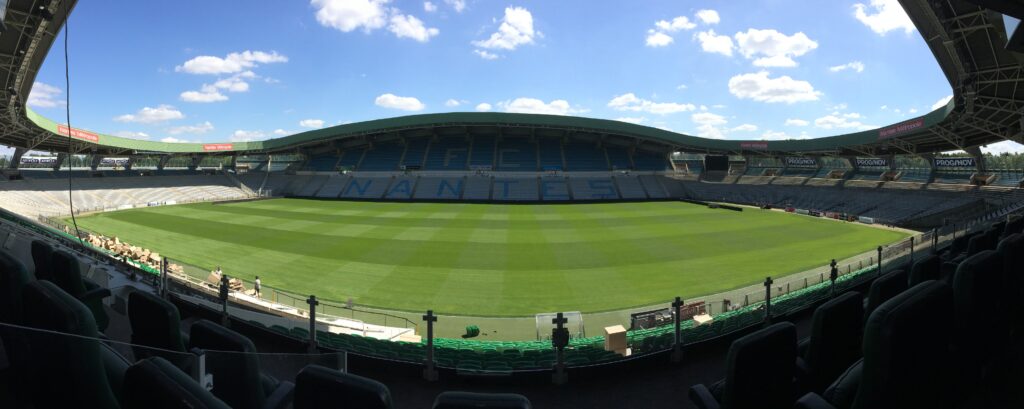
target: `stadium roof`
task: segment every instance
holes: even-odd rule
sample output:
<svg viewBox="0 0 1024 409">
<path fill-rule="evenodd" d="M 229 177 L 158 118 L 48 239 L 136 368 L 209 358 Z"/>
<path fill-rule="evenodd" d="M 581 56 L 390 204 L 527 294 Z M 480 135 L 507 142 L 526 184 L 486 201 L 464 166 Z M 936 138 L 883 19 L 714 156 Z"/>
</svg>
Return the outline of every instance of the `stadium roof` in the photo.
<svg viewBox="0 0 1024 409">
<path fill-rule="evenodd" d="M 1018 88 L 1024 85 L 1024 68 L 1021 55 L 1005 50 L 1007 38 L 1001 14 L 964 1 L 931 2 L 920 0 L 899 0 L 928 45 L 954 91 L 954 98 L 945 106 L 917 118 L 873 130 L 821 138 L 779 141 L 707 139 L 630 123 L 581 117 L 504 113 L 450 113 L 418 115 L 367 121 L 310 131 L 264 141 L 211 143 L 169 143 L 137 140 L 72 128 L 70 142 L 72 152 L 112 155 L 143 154 L 202 154 L 295 152 L 303 148 L 328 143 L 363 143 L 376 137 L 445 134 L 519 134 L 557 136 L 580 135 L 622 138 L 661 149 L 713 153 L 878 156 L 894 154 L 917 154 L 966 149 L 1010 139 L 1022 142 L 1024 99 L 1017 99 Z M 36 74 L 66 17 L 65 8 L 73 9 L 76 0 L 10 0 L 4 22 L 7 30 L 0 35 L 0 75 L 5 83 L 0 90 L 0 144 L 38 150 L 67 151 L 69 141 L 67 128 L 30 110 L 25 104 Z"/>
</svg>

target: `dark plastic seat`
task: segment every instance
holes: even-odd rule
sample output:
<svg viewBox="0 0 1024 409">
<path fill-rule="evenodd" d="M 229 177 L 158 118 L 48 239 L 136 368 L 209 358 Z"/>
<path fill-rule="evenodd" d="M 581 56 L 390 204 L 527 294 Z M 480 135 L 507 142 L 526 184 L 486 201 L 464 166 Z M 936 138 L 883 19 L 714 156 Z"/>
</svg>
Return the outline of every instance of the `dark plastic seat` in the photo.
<svg viewBox="0 0 1024 409">
<path fill-rule="evenodd" d="M 1003 259 L 1001 254 L 991 250 L 985 250 L 964 260 L 959 266 L 953 279 L 955 336 L 954 343 L 962 365 L 961 374 L 967 382 L 980 380 L 980 370 L 1005 343 L 1010 325 L 1004 304 L 1008 301 L 1003 298 Z"/>
<path fill-rule="evenodd" d="M 872 313 L 865 327 L 863 343 L 864 358 L 849 369 L 827 389 L 824 395 L 810 393 L 800 398 L 793 407 L 802 409 L 836 408 L 844 409 L 929 408 L 943 409 L 953 407 L 951 361 L 949 350 L 951 331 L 948 320 L 953 313 L 953 294 L 951 288 L 942 281 L 927 281 L 907 290 L 882 304 Z"/>
<path fill-rule="evenodd" d="M 93 314 L 97 325 L 101 331 L 106 330 L 109 319 L 103 307 L 102 299 L 111 296 L 109 289 L 103 288 L 84 278 L 81 265 L 78 258 L 69 253 L 62 251 L 54 251 L 50 259 L 51 272 L 53 283 L 85 304 Z"/>
<path fill-rule="evenodd" d="M 128 365 L 126 361 L 98 340 L 99 333 L 92 314 L 85 305 L 49 281 L 35 281 L 26 285 L 22 296 L 25 309 L 25 324 L 31 327 L 63 333 L 71 336 L 39 332 L 30 332 L 29 336 L 33 353 L 34 371 L 39 377 L 32 382 L 34 386 L 35 407 L 78 407 L 117 408 L 123 377 Z"/>
<path fill-rule="evenodd" d="M 528 409 L 532 408 L 531 402 L 524 396 L 518 394 L 504 393 L 495 393 L 491 394 L 453 391 L 448 391 L 440 393 L 436 398 L 432 407 L 434 409 Z"/>
<path fill-rule="evenodd" d="M 1003 281 L 1004 285 L 1003 297 L 1007 300 L 1019 300 L 1024 298 L 1024 234 L 1016 233 L 1003 238 L 996 250 L 1001 253 L 1003 258 Z M 1009 308 L 1009 312 L 1012 328 L 1015 335 L 1024 335 L 1024 308 Z"/>
<path fill-rule="evenodd" d="M 135 291 L 129 294 L 127 308 L 131 331 L 131 341 L 136 360 L 154 356 L 160 356 L 169 361 L 183 370 L 188 370 L 191 359 L 185 348 L 187 342 L 181 331 L 181 325 L 179 311 L 173 304 L 151 293 L 140 291 Z M 160 350 L 179 352 L 177 354 L 164 352 Z M 138 346 L 152 347 L 152 349 Z"/>
<path fill-rule="evenodd" d="M 939 256 L 934 254 L 931 254 L 921 259 L 915 261 L 910 271 L 909 277 L 908 286 L 911 287 L 925 281 L 933 280 L 937 280 L 941 278 L 941 260 Z"/>
<path fill-rule="evenodd" d="M 11 255 L 4 251 L 0 251 L 0 322 L 19 324 L 22 322 L 22 293 L 24 286 L 28 284 L 32 279 L 24 265 Z"/>
<path fill-rule="evenodd" d="M 317 365 L 308 365 L 300 371 L 296 378 L 293 405 L 294 409 L 316 409 L 329 407 L 344 408 L 389 409 L 393 407 L 393 401 L 389 390 L 385 385 L 374 380 L 342 372 Z"/>
<path fill-rule="evenodd" d="M 33 240 L 31 244 L 31 254 L 34 265 L 34 274 L 38 280 L 43 280 L 54 281 L 50 259 L 54 250 L 51 245 L 41 240 Z"/>
<path fill-rule="evenodd" d="M 221 401 L 174 365 L 161 357 L 152 357 L 140 361 L 128 368 L 126 374 L 122 402 L 124 409 L 229 409 L 228 405 Z"/>
<path fill-rule="evenodd" d="M 885 274 L 877 279 L 871 284 L 865 306 L 864 307 L 865 317 L 869 317 L 873 310 L 888 300 L 904 291 L 908 288 L 908 282 L 907 273 L 903 270 L 896 270 Z"/>
<path fill-rule="evenodd" d="M 788 322 L 781 322 L 734 340 L 726 358 L 726 378 L 711 389 L 702 384 L 693 385 L 690 389 L 689 397 L 701 409 L 715 408 L 731 409 L 748 408 L 789 408 L 793 403 L 796 396 L 794 381 L 796 373 L 797 343 L 795 326 Z"/>
<path fill-rule="evenodd" d="M 864 315 L 862 297 L 858 292 L 847 292 L 817 307 L 812 318 L 811 334 L 801 357 L 807 371 L 803 384 L 812 391 L 821 393 L 843 372 L 861 357 L 862 324 Z"/>
<path fill-rule="evenodd" d="M 206 365 L 208 372 L 214 376 L 213 394 L 232 407 L 241 408 L 275 408 L 286 407 L 290 400 L 294 385 L 289 382 L 279 382 L 262 374 L 254 345 L 247 337 L 207 320 L 200 320 L 192 324 L 189 341 L 189 350 L 196 348 L 209 351 L 206 355 Z"/>
<path fill-rule="evenodd" d="M 1024 217 L 1019 217 L 1009 220 L 1003 230 L 1002 235 L 1004 238 L 1013 234 L 1024 233 Z"/>
</svg>

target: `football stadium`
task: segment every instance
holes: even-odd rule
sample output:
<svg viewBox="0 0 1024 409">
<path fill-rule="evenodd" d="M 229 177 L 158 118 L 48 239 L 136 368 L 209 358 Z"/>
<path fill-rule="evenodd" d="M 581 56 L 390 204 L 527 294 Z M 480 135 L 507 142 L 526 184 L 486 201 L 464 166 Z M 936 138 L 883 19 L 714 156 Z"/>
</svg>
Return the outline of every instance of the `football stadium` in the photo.
<svg viewBox="0 0 1024 409">
<path fill-rule="evenodd" d="M 617 95 L 604 107 L 613 114 L 560 100 L 447 99 L 440 108 L 389 93 L 376 97 L 376 107 L 406 111 L 345 112 L 316 91 L 347 101 L 362 92 L 347 81 L 394 85 L 375 76 L 396 64 L 353 66 L 349 56 L 385 54 L 362 44 L 388 32 L 401 42 L 398 64 L 442 59 L 401 47 L 430 43 L 459 30 L 478 31 L 471 44 L 474 63 L 516 65 L 517 47 L 555 48 L 563 31 L 522 7 L 459 1 L 413 3 L 357 0 L 312 0 L 300 10 L 267 2 L 242 14 L 278 22 L 297 12 L 304 37 L 281 30 L 280 51 L 307 40 L 320 56 L 309 64 L 341 73 L 338 78 L 289 77 L 265 66 L 302 61 L 301 52 L 244 51 L 221 57 L 196 54 L 197 39 L 157 22 L 108 23 L 162 8 L 131 11 L 73 0 L 12 0 L 0 3 L 0 75 L 6 80 L 0 98 L 0 407 L 119 408 L 586 408 L 1007 408 L 1024 406 L 1024 308 L 1024 153 L 1003 149 L 1024 143 L 1024 34 L 1024 5 L 990 0 L 880 0 L 842 5 L 841 16 L 880 35 L 877 42 L 917 44 L 928 66 L 953 92 L 928 109 L 906 108 L 904 95 L 871 95 L 886 104 L 868 118 L 820 91 L 779 89 L 804 81 L 772 76 L 820 46 L 805 35 L 755 29 L 719 37 L 712 28 L 725 23 L 717 10 L 670 7 L 641 40 L 648 51 L 699 44 L 701 52 L 761 69 L 727 80 L 737 108 L 668 102 L 661 96 Z M 305 94 L 318 108 L 361 120 L 302 119 L 299 131 L 237 131 L 221 139 L 210 119 L 256 124 L 292 114 L 303 102 L 265 95 L 268 106 L 245 101 L 261 91 Z M 160 92 L 174 75 L 208 75 L 199 90 L 179 93 L 198 125 L 170 126 L 187 115 L 166 103 L 110 118 L 110 104 L 137 104 L 137 93 Z M 146 87 L 103 82 L 177 51 L 138 52 L 139 65 L 105 53 L 155 39 L 185 47 L 186 63 L 159 66 Z M 771 119 L 827 134 L 781 133 L 750 123 L 733 127 L 749 103 L 786 105 Z M 699 72 L 674 92 L 702 87 L 701 71 L 727 71 L 729 64 L 704 66 L 698 59 L 682 64 Z M 442 24 L 503 9 L 484 29 L 447 27 Z M 453 63 L 453 81 L 429 85 L 453 94 L 476 75 Z M 830 75 L 858 75 L 867 69 L 860 60 L 819 70 Z M 591 78 L 586 60 L 570 62 L 579 78 L 563 80 L 566 91 Z M 665 119 L 684 111 L 697 127 L 687 133 Z M 796 102 L 830 113 L 813 121 L 801 120 Z M 341 56 L 331 56 L 323 37 L 344 36 Z M 611 74 L 601 80 L 633 88 L 632 80 Z M 870 69 L 898 70 L 892 66 L 865 57 Z M 608 28 L 611 33 L 632 21 L 629 13 Z M 858 85 L 865 93 L 897 84 Z M 217 108 L 232 97 L 236 111 Z"/>
</svg>

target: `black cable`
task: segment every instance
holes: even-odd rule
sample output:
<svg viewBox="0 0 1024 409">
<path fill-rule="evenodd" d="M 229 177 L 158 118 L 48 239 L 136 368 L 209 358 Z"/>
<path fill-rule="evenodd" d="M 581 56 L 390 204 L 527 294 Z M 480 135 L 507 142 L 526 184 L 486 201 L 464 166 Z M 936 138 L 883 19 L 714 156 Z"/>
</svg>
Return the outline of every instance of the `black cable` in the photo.
<svg viewBox="0 0 1024 409">
<path fill-rule="evenodd" d="M 61 2 L 64 9 L 64 42 L 65 76 L 65 102 L 66 120 L 68 131 L 67 159 L 69 171 L 68 172 L 68 189 L 69 205 L 72 223 L 75 231 L 75 236 L 84 248 L 84 241 L 81 236 L 77 223 L 73 201 L 73 180 L 72 135 L 73 129 L 71 124 L 70 107 L 70 88 L 68 47 L 70 14 L 67 5 L 69 1 L 65 0 Z"/>
</svg>

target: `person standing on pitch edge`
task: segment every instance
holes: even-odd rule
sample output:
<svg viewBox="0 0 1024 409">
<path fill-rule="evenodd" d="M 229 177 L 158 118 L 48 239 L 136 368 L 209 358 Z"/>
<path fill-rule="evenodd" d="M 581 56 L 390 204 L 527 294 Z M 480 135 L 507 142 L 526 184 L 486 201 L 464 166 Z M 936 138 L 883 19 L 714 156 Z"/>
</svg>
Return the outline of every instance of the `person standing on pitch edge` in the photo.
<svg viewBox="0 0 1024 409">
<path fill-rule="evenodd" d="M 260 294 L 261 286 L 261 282 L 259 276 L 256 276 L 255 278 L 254 293 L 257 298 L 261 298 Z"/>
</svg>

